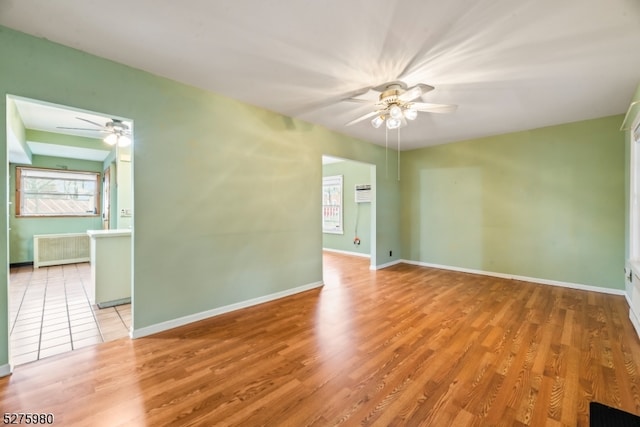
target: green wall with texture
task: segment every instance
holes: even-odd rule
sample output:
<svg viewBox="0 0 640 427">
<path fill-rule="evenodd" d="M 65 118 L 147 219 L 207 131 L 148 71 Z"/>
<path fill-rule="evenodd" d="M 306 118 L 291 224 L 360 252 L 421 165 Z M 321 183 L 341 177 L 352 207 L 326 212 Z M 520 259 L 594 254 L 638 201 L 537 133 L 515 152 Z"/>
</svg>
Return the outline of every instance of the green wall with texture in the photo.
<svg viewBox="0 0 640 427">
<path fill-rule="evenodd" d="M 131 119 L 134 123 L 133 170 L 134 223 L 133 328 L 137 330 L 236 303 L 320 282 L 322 278 L 321 188 L 323 154 L 375 164 L 384 172 L 385 156 L 384 148 L 227 98 L 5 28 L 0 26 L 0 92 Z M 399 191 L 397 181 L 378 179 L 377 196 L 376 264 L 385 264 L 398 258 L 387 256 L 390 249 L 399 255 Z M 0 325 L 0 367 L 8 362 L 7 285 L 7 265 L 0 264 Z M 0 199 L 7 200 L 6 150 L 0 150 L 0 163 L 5 169 L 0 175 Z M 0 215 L 0 241 L 7 241 L 7 215 Z M 6 135 L 6 122 L 0 121 L 0 135 Z M 394 165 L 395 153 L 390 151 L 389 165 Z M 6 105 L 1 103 L 0 116 L 6 115 Z"/>
<path fill-rule="evenodd" d="M 21 148 L 16 148 L 16 152 L 24 152 L 26 159 L 31 159 L 31 152 L 26 142 L 26 130 L 20 116 L 14 101 L 7 98 L 6 103 L 7 113 L 6 111 L 7 129 L 7 139 L 12 138 L 16 144 L 16 146 Z"/>
<path fill-rule="evenodd" d="M 403 245 L 403 258 L 426 263 L 615 289 L 624 290 L 623 270 L 624 262 L 624 134 L 619 131 L 622 115 L 442 145 L 403 153 L 401 230 Z"/>
</svg>

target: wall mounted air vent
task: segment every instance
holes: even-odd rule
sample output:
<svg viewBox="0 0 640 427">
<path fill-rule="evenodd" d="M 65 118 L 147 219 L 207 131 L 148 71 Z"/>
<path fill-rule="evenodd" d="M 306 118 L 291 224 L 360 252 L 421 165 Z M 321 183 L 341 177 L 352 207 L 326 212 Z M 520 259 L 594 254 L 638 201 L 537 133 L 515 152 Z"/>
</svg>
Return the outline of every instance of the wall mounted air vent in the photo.
<svg viewBox="0 0 640 427">
<path fill-rule="evenodd" d="M 355 203 L 367 203 L 371 202 L 371 184 L 363 184 L 361 185 L 355 185 Z"/>
</svg>

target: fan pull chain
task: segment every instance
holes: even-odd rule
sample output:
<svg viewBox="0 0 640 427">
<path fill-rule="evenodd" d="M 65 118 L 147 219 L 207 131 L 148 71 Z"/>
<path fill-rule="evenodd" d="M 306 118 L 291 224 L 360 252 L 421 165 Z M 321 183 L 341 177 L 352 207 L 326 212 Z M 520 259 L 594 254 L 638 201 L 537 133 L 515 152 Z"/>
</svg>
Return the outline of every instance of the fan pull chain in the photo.
<svg viewBox="0 0 640 427">
<path fill-rule="evenodd" d="M 398 177 L 398 181 L 400 181 L 400 128 L 398 128 L 397 133 L 397 159 L 398 163 L 397 168 Z"/>
<path fill-rule="evenodd" d="M 388 129 L 385 125 L 385 176 L 388 181 Z"/>
</svg>

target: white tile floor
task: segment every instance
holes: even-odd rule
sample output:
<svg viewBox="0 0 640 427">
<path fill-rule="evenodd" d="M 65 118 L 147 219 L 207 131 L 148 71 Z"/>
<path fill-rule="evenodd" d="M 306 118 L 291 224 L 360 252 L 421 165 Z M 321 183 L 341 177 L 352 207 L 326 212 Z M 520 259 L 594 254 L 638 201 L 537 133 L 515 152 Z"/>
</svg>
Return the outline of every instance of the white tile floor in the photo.
<svg viewBox="0 0 640 427">
<path fill-rule="evenodd" d="M 34 361 L 45 357 L 128 336 L 131 322 L 131 311 L 130 304 L 101 309 L 89 302 L 87 289 L 92 285 L 90 263 L 81 263 L 35 269 L 31 266 L 11 268 L 9 286 L 10 344 L 12 363 L 18 365 Z"/>
</svg>

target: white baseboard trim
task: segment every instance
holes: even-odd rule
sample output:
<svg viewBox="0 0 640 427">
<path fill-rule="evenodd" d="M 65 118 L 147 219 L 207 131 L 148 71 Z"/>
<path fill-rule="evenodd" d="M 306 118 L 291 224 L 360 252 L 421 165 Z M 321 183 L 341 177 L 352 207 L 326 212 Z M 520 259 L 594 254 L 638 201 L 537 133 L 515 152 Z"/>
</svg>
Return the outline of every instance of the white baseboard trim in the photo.
<svg viewBox="0 0 640 427">
<path fill-rule="evenodd" d="M 341 254 L 355 256 L 366 258 L 370 258 L 370 254 L 354 252 L 327 248 L 322 248 L 323 251 L 331 252 Z"/>
<path fill-rule="evenodd" d="M 629 318 L 639 338 L 640 338 L 640 320 L 632 308 L 631 309 L 632 305 L 631 300 L 629 294 L 625 292 L 625 298 L 629 307 Z"/>
<path fill-rule="evenodd" d="M 378 270 L 393 266 L 399 264 L 403 262 L 402 260 L 396 260 L 387 263 L 375 266 L 370 266 L 370 270 Z"/>
<path fill-rule="evenodd" d="M 2 377 L 10 375 L 12 372 L 12 368 L 11 364 L 6 364 L 4 365 L 0 365 L 0 377 Z"/>
<path fill-rule="evenodd" d="M 130 334 L 131 338 L 136 339 L 185 325 L 219 315 L 241 309 L 271 301 L 303 292 L 323 286 L 323 282 L 320 281 L 309 284 L 263 296 L 206 311 L 185 316 L 145 327 L 137 329 L 133 329 Z"/>
<path fill-rule="evenodd" d="M 635 326 L 634 327 L 640 339 L 640 319 L 637 317 L 635 312 L 631 309 L 629 311 L 629 317 L 633 326 Z"/>
<path fill-rule="evenodd" d="M 535 283 L 569 288 L 616 295 L 626 295 L 625 290 L 621 290 L 582 284 L 545 279 L 523 276 L 479 270 L 457 267 L 430 263 L 407 260 L 402 260 L 402 262 L 413 265 L 442 269 L 461 272 L 489 276 Z"/>
</svg>

